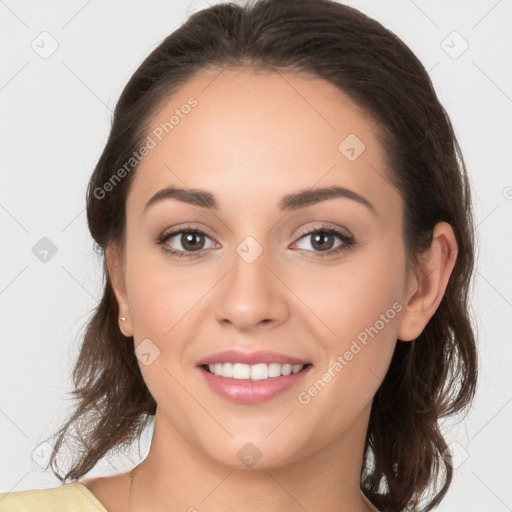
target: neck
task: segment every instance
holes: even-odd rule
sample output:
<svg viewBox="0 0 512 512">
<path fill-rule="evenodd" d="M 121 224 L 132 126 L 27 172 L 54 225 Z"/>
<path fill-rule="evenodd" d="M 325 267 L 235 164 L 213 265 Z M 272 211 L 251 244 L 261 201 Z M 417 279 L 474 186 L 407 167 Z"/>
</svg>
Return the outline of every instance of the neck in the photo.
<svg viewBox="0 0 512 512">
<path fill-rule="evenodd" d="M 130 512 L 179 512 L 197 512 L 203 510 L 214 512 L 238 511 L 251 512 L 303 511 L 314 512 L 328 510 L 335 511 L 366 512 L 376 510 L 360 492 L 360 474 L 365 430 L 358 425 L 350 432 L 322 449 L 299 460 L 276 467 L 264 468 L 239 469 L 221 464 L 205 455 L 204 451 L 189 444 L 157 410 L 152 441 L 148 457 L 131 472 L 130 499 Z M 367 422 L 369 411 L 365 411 L 361 421 Z"/>
</svg>

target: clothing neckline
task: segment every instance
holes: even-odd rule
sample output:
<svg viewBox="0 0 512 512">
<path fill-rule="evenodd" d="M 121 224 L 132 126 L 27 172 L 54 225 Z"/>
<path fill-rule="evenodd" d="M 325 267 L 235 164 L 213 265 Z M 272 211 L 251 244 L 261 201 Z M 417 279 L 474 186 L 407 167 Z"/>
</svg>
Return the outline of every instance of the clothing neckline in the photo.
<svg viewBox="0 0 512 512">
<path fill-rule="evenodd" d="M 109 512 L 105 507 L 85 484 L 79 481 L 69 483 L 69 485 L 75 485 L 77 489 L 81 492 L 97 507 L 98 507 L 100 512 Z"/>
</svg>

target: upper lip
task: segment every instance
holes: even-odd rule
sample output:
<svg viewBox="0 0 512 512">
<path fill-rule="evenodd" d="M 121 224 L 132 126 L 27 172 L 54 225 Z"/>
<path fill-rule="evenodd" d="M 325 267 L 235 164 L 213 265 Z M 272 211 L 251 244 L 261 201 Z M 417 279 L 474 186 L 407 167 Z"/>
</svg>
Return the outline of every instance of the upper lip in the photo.
<svg viewBox="0 0 512 512">
<path fill-rule="evenodd" d="M 265 364 L 275 363 L 297 365 L 306 365 L 308 362 L 288 355 L 271 351 L 260 351 L 246 352 L 238 350 L 226 350 L 209 355 L 198 361 L 197 366 L 219 363 L 242 363 L 250 365 L 261 363 L 267 363 Z"/>
</svg>

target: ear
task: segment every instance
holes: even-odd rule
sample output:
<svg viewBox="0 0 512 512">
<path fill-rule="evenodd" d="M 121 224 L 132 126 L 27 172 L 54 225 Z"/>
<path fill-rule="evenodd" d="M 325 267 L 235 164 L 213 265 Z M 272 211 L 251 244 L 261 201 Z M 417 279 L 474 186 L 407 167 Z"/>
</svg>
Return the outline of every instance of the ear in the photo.
<svg viewBox="0 0 512 512">
<path fill-rule="evenodd" d="M 109 242 L 106 249 L 105 254 L 106 263 L 109 279 L 115 294 L 118 306 L 119 314 L 118 322 L 121 331 L 127 338 L 133 335 L 131 314 L 126 290 L 124 272 L 123 258 L 120 247 L 113 242 Z M 127 319 L 122 322 L 121 318 Z"/>
<path fill-rule="evenodd" d="M 427 252 L 420 255 L 418 264 L 410 272 L 404 306 L 399 325 L 397 336 L 400 341 L 412 341 L 419 336 L 437 309 L 443 297 L 458 254 L 458 248 L 455 236 L 451 225 L 445 222 L 440 222 L 434 228 L 431 246 Z"/>
</svg>

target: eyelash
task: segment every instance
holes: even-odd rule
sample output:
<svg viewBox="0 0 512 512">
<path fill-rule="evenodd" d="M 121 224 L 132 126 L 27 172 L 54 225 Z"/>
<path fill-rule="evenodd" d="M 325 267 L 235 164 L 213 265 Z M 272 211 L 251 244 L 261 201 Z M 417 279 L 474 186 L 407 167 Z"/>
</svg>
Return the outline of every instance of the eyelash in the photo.
<svg viewBox="0 0 512 512">
<path fill-rule="evenodd" d="M 335 249 L 331 249 L 328 251 L 312 251 L 317 255 L 314 257 L 324 257 L 336 254 L 349 249 L 355 245 L 355 241 L 353 237 L 343 233 L 327 225 L 323 225 L 312 230 L 307 231 L 307 230 L 302 231 L 299 240 L 307 236 L 319 233 L 333 235 L 339 238 L 343 243 Z M 172 256 L 189 258 L 201 255 L 206 249 L 194 252 L 182 251 L 167 248 L 164 245 L 169 239 L 178 234 L 185 233 L 198 233 L 206 236 L 209 238 L 207 234 L 200 230 L 189 226 L 184 226 L 178 230 L 170 233 L 163 233 L 157 240 L 157 244 L 161 246 L 163 251 L 164 251 Z"/>
</svg>

